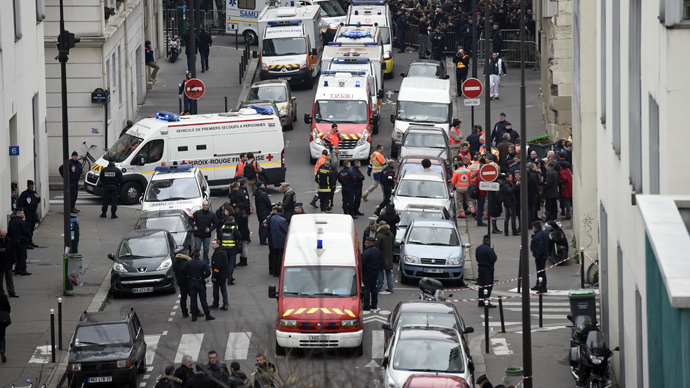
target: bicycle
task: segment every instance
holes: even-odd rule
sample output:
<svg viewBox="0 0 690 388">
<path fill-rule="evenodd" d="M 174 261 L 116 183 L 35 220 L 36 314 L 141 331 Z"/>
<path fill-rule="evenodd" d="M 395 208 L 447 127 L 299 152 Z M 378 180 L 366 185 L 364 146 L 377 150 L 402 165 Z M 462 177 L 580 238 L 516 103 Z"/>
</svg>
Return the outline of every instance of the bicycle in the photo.
<svg viewBox="0 0 690 388">
<path fill-rule="evenodd" d="M 85 154 L 78 158 L 77 162 L 82 166 L 82 174 L 80 175 L 80 179 L 83 179 L 88 171 L 90 170 L 92 165 L 96 159 L 91 155 L 89 151 L 97 147 L 96 145 L 87 146 L 86 142 L 82 142 L 82 149 L 85 149 Z"/>
</svg>

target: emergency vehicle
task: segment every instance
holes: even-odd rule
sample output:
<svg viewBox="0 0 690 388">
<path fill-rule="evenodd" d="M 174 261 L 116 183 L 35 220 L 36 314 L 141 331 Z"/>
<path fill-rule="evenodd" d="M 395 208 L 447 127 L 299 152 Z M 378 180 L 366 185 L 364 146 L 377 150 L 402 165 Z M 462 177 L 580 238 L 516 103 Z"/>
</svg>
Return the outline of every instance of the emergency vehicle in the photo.
<svg viewBox="0 0 690 388">
<path fill-rule="evenodd" d="M 381 38 L 384 52 L 385 74 L 393 78 L 393 64 L 394 66 L 391 28 L 393 25 L 389 6 L 385 0 L 352 0 L 349 8 L 346 24 L 356 24 L 356 23 L 377 25 L 379 29 L 379 34 Z"/>
<path fill-rule="evenodd" d="M 202 203 L 210 198 L 210 190 L 207 182 L 199 169 L 190 164 L 182 164 L 184 165 L 162 166 L 156 167 L 153 175 L 146 189 L 142 198 L 142 211 L 153 211 L 179 209 L 186 211 L 189 216 L 196 211 L 202 209 Z"/>
<path fill-rule="evenodd" d="M 311 125 L 310 138 L 310 160 L 313 165 L 321 155 L 324 149 L 329 149 L 323 140 L 330 133 L 333 122 L 338 124 L 338 129 L 343 138 L 339 145 L 339 159 L 344 160 L 364 160 L 369 158 L 371 146 L 371 136 L 374 125 L 379 119 L 378 114 L 373 113 L 372 104 L 370 98 L 370 91 L 372 87 L 372 79 L 363 72 L 340 72 L 322 71 L 313 106 L 312 115 L 305 114 L 305 123 Z"/>
<path fill-rule="evenodd" d="M 321 16 L 319 6 L 313 5 L 304 6 L 273 8 L 266 8 L 259 17 L 259 29 L 262 38 L 260 42 L 260 80 L 279 79 L 286 80 L 291 84 L 301 83 L 311 89 L 313 85 L 313 80 L 317 77 L 320 70 L 323 47 L 322 35 L 320 30 Z"/>
<path fill-rule="evenodd" d="M 346 13 L 336 0 L 301 0 L 299 5 L 318 5 L 321 9 L 321 30 L 324 35 L 325 42 L 331 42 L 335 35 L 338 25 L 346 21 Z"/>
<path fill-rule="evenodd" d="M 360 245 L 353 219 L 349 215 L 329 214 L 307 214 L 293 217 L 288 232 L 284 254 L 279 288 L 272 284 L 268 289 L 268 296 L 278 300 L 276 323 L 276 354 L 283 355 L 289 348 L 351 348 L 358 357 L 363 354 L 362 290 L 360 286 L 362 282 Z"/>
<path fill-rule="evenodd" d="M 260 179 L 268 183 L 278 185 L 284 181 L 286 169 L 284 159 L 285 149 L 280 118 L 272 112 L 263 115 L 254 109 L 243 108 L 236 112 L 183 116 L 168 112 L 159 112 L 155 118 L 147 118 L 136 123 L 109 148 L 108 155 L 122 171 L 124 180 L 120 189 L 120 200 L 126 204 L 134 204 L 138 202 L 156 167 L 177 164 L 191 164 L 199 168 L 211 187 L 224 188 L 233 181 L 240 153 L 252 152 L 263 169 Z M 100 171 L 109 163 L 101 156 L 85 176 L 85 190 L 100 197 L 103 193 L 103 186 L 100 181 Z"/>
</svg>

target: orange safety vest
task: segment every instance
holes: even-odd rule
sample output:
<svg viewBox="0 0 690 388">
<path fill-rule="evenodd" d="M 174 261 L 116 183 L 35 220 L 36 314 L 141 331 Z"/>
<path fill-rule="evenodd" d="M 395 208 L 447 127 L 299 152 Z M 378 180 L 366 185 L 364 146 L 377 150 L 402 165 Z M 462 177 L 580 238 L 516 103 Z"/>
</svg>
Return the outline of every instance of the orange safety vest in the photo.
<svg viewBox="0 0 690 388">
<path fill-rule="evenodd" d="M 457 68 L 460 69 L 466 68 L 465 63 L 464 65 L 463 61 L 458 61 L 457 64 Z M 466 55 L 461 58 L 465 59 L 469 56 Z"/>
<path fill-rule="evenodd" d="M 239 178 L 243 177 L 243 172 L 245 164 L 244 161 L 240 161 L 237 166 L 235 176 Z"/>
<path fill-rule="evenodd" d="M 340 140 L 338 135 L 336 135 L 332 132 L 330 132 L 326 139 L 329 140 L 334 148 L 337 148 Z"/>
<path fill-rule="evenodd" d="M 454 171 L 451 183 L 456 189 L 456 191 L 461 192 L 466 192 L 470 184 L 470 177 L 471 173 L 466 167 L 462 167 Z"/>
<path fill-rule="evenodd" d="M 450 148 L 460 148 L 462 141 L 463 140 L 460 140 L 454 141 L 451 136 L 450 139 L 450 144 L 449 142 Z M 455 132 L 458 137 L 462 137 L 460 131 L 456 128 L 458 127 L 451 127 L 451 130 Z"/>
<path fill-rule="evenodd" d="M 316 166 L 315 164 L 314 172 L 315 174 L 319 171 L 318 170 L 323 164 L 328 157 L 327 156 L 322 154 L 320 158 L 316 161 Z"/>
<path fill-rule="evenodd" d="M 386 163 L 386 159 L 385 158 L 382 154 L 377 151 L 376 151 L 370 156 L 370 160 L 369 163 L 372 169 L 372 173 L 376 174 L 381 172 L 385 167 Z"/>
</svg>

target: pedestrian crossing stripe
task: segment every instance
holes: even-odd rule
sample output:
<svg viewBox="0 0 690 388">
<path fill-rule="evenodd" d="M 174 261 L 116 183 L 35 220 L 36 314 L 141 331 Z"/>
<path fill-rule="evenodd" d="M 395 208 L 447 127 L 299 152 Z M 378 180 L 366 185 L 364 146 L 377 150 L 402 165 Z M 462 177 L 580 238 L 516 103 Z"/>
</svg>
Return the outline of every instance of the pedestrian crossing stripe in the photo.
<svg viewBox="0 0 690 388">
<path fill-rule="evenodd" d="M 282 317 L 286 317 L 290 315 L 300 315 L 308 309 L 304 308 L 299 308 L 298 310 L 290 309 L 286 310 Z M 313 314 L 318 311 L 324 312 L 322 313 L 326 314 L 331 314 L 331 312 L 328 308 L 322 307 L 315 307 L 308 310 L 306 314 Z M 355 317 L 355 315 L 352 311 L 348 310 L 341 310 L 336 308 L 332 308 L 334 314 L 343 315 L 347 314 L 351 317 Z M 294 310 L 294 314 L 292 314 L 293 312 Z"/>
</svg>

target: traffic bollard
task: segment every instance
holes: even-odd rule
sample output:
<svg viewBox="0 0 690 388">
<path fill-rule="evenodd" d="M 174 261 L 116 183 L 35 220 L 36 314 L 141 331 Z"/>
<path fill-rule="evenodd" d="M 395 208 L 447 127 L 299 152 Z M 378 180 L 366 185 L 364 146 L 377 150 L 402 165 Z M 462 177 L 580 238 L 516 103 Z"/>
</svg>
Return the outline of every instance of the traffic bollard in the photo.
<svg viewBox="0 0 690 388">
<path fill-rule="evenodd" d="M 50 309 L 50 316 L 51 338 L 51 355 L 52 363 L 56 363 L 55 344 L 55 316 L 54 309 Z"/>
<path fill-rule="evenodd" d="M 239 30 L 240 29 L 235 30 L 236 34 L 235 33 L 235 38 L 236 50 L 240 49 L 239 48 L 238 39 L 239 32 L 238 34 Z"/>
<path fill-rule="evenodd" d="M 539 292 L 539 327 L 542 328 L 543 326 L 543 299 L 542 284 L 543 278 L 539 276 L 538 281 L 540 287 Z"/>
<path fill-rule="evenodd" d="M 502 302 L 502 297 L 500 297 L 498 298 L 499 310 L 501 326 L 501 333 L 506 333 L 504 318 L 504 314 Z"/>
<path fill-rule="evenodd" d="M 63 350 L 62 331 L 62 298 L 58 298 L 58 338 L 59 350 Z"/>
<path fill-rule="evenodd" d="M 239 63 L 239 84 L 242 85 L 243 75 L 243 70 L 242 65 L 243 64 Z"/>
<path fill-rule="evenodd" d="M 224 98 L 225 106 L 224 104 L 225 108 L 225 112 L 228 112 L 228 99 L 226 95 Z"/>
<path fill-rule="evenodd" d="M 488 306 L 489 301 L 487 300 L 488 296 L 488 290 L 484 289 L 484 303 L 485 325 L 485 351 L 488 355 L 489 351 L 489 304 Z"/>
<path fill-rule="evenodd" d="M 178 98 L 178 100 L 179 112 L 183 113 L 182 108 L 183 110 L 182 105 L 182 98 Z M 182 86 L 183 85 L 179 84 L 178 88 Z"/>
<path fill-rule="evenodd" d="M 584 259 L 584 248 L 581 247 L 580 252 L 580 263 L 581 283 L 581 288 L 583 288 L 584 290 L 585 284 L 585 272 Z"/>
</svg>

